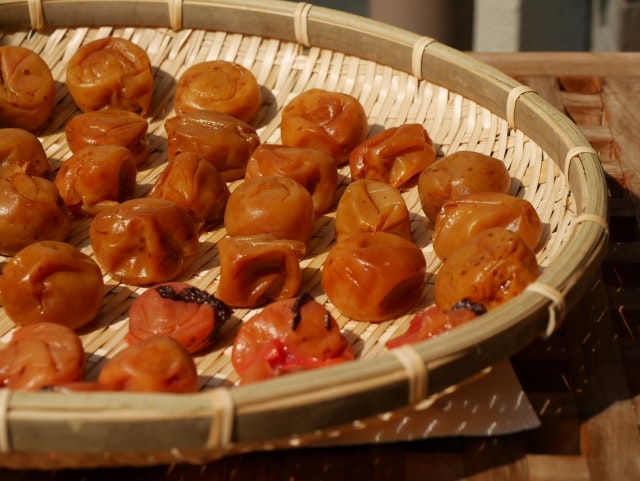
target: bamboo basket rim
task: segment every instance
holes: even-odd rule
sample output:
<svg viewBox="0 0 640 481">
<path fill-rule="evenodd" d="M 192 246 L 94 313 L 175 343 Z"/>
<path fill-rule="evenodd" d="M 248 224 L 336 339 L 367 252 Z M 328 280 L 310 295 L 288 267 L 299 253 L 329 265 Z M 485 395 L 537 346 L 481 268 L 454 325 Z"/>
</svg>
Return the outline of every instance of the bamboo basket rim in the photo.
<svg viewBox="0 0 640 481">
<path fill-rule="evenodd" d="M 566 177 L 578 209 L 571 239 L 563 252 L 541 275 L 534 289 L 528 289 L 514 302 L 509 302 L 472 323 L 453 330 L 447 335 L 371 358 L 323 369 L 323 375 L 302 372 L 248 386 L 212 389 L 192 395 L 100 393 L 74 393 L 63 396 L 48 392 L 28 393 L 0 390 L 0 464 L 12 464 L 16 458 L 2 458 L 17 453 L 23 466 L 134 464 L 153 464 L 165 459 L 200 462 L 223 455 L 231 444 L 257 444 L 354 421 L 354 412 L 366 417 L 410 405 L 453 386 L 483 368 L 518 351 L 533 339 L 551 334 L 585 291 L 584 279 L 590 278 L 601 264 L 608 238 L 606 185 L 598 157 L 577 127 L 535 92 L 493 68 L 435 40 L 366 18 L 314 5 L 276 0 L 147 0 L 135 2 L 127 0 L 88 1 L 70 0 L 0 0 L 0 29 L 31 28 L 35 30 L 107 25 L 118 26 L 224 31 L 266 37 L 339 52 L 389 66 L 459 94 L 508 121 L 510 129 L 523 132 L 553 158 Z M 58 452 L 79 455 L 74 461 L 52 455 L 51 440 L 64 436 L 71 438 L 56 445 Z M 96 429 L 107 424 L 114 428 L 96 442 Z M 110 9 L 96 9 L 91 3 L 109 4 Z"/>
</svg>

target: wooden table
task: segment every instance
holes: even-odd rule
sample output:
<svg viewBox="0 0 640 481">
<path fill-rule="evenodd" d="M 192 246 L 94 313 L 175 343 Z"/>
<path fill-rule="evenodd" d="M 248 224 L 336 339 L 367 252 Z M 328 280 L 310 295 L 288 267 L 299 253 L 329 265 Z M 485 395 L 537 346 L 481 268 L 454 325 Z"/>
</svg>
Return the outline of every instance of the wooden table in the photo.
<svg viewBox="0 0 640 481">
<path fill-rule="evenodd" d="M 640 480 L 640 436 L 638 418 L 640 401 L 640 134 L 640 53 L 479 53 L 474 55 L 528 85 L 573 119 L 599 153 L 609 181 L 611 243 L 602 270 L 585 299 L 568 317 L 560 330 L 548 340 L 535 342 L 512 358 L 512 364 L 541 420 L 541 426 L 534 430 L 505 436 L 473 438 L 454 438 L 332 449 L 309 449 L 238 455 L 203 466 L 180 465 L 133 469 L 73 470 L 59 472 L 19 471 L 0 470 L 2 481 L 91 481 L 102 480 L 135 481 L 248 480 L 406 480 L 579 481 Z"/>
</svg>

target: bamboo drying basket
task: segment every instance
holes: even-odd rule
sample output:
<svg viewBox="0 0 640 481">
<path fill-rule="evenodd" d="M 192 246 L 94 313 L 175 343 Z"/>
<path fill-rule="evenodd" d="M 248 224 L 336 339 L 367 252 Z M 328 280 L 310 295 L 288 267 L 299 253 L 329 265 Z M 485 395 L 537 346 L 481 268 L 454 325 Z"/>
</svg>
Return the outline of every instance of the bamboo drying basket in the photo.
<svg viewBox="0 0 640 481">
<path fill-rule="evenodd" d="M 447 334 L 394 353 L 384 349 L 384 340 L 406 329 L 409 317 L 372 325 L 343 318 L 329 303 L 319 287 L 319 269 L 332 240 L 332 214 L 319 219 L 309 255 L 303 260 L 306 289 L 333 312 L 359 357 L 351 363 L 239 387 L 228 356 L 236 328 L 253 311 L 240 309 L 224 327 L 219 345 L 196 358 L 203 390 L 193 395 L 106 393 L 29 393 L 0 390 L 0 465 L 7 467 L 53 468 L 159 464 L 179 462 L 202 463 L 236 452 L 304 444 L 306 439 L 322 437 L 328 429 L 419 402 L 457 384 L 519 350 L 534 339 L 552 332 L 586 289 L 586 283 L 599 266 L 607 242 L 605 181 L 597 155 L 571 121 L 526 87 L 489 66 L 436 41 L 385 24 L 309 4 L 269 0 L 140 0 L 81 1 L 77 0 L 0 0 L 0 44 L 22 45 L 39 53 L 49 64 L 57 82 L 55 107 L 41 139 L 54 167 L 70 156 L 64 137 L 64 124 L 78 112 L 64 84 L 65 63 L 81 44 L 106 35 L 127 37 L 148 51 L 155 74 L 154 98 L 149 116 L 152 151 L 150 162 L 139 170 L 137 194 L 143 196 L 166 162 L 163 121 L 172 114 L 172 96 L 176 79 L 188 65 L 213 58 L 235 61 L 253 70 L 266 95 L 255 124 L 263 142 L 279 142 L 279 110 L 295 95 L 313 86 L 352 94 L 363 103 L 373 131 L 407 122 L 425 124 L 441 155 L 462 149 L 476 150 L 504 160 L 514 180 L 512 193 L 532 201 L 545 224 L 545 246 L 537 256 L 544 271 L 535 286 L 503 306 Z M 98 320 L 80 333 L 88 356 L 88 378 L 95 378 L 103 362 L 124 346 L 129 305 L 142 289 L 118 284 L 105 275 L 107 294 Z M 415 189 L 403 193 L 412 214 L 413 238 L 424 250 L 430 275 L 420 309 L 432 303 L 432 283 L 439 264 L 430 247 L 430 227 L 421 212 Z M 225 233 L 222 228 L 203 234 L 201 254 L 189 276 L 193 284 L 214 292 L 219 269 L 215 244 Z M 76 219 L 69 242 L 89 254 L 87 219 Z M 0 341 L 7 342 L 14 327 L 2 310 L 0 317 Z"/>
</svg>

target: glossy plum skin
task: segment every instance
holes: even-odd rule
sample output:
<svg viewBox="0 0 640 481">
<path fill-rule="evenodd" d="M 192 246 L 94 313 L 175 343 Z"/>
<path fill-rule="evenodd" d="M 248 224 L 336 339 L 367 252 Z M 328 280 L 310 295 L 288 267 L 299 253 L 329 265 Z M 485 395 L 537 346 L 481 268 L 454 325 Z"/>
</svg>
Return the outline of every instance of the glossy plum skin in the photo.
<svg viewBox="0 0 640 481">
<path fill-rule="evenodd" d="M 108 390 L 116 391 L 186 393 L 196 392 L 198 388 L 198 375 L 194 360 L 189 352 L 176 340 L 168 335 L 156 334 L 136 343 L 126 347 L 111 358 L 103 365 L 98 376 L 98 383 Z"/>
<path fill-rule="evenodd" d="M 261 176 L 272 175 L 281 175 L 289 177 L 298 182 L 308 190 L 312 197 L 315 213 L 317 217 L 327 212 L 333 204 L 336 197 L 336 190 L 338 183 L 338 170 L 332 158 L 328 153 L 314 149 L 290 147 L 279 145 L 272 145 L 263 144 L 254 151 L 248 161 L 245 174 L 245 179 Z"/>
<path fill-rule="evenodd" d="M 0 178 L 10 177 L 13 173 L 20 172 L 32 176 L 47 177 L 52 171 L 52 167 L 42 144 L 36 135 L 26 130 L 18 128 L 0 128 Z"/>
<path fill-rule="evenodd" d="M 250 125 L 222 112 L 210 111 L 199 111 L 182 114 L 167 119 L 164 125 L 167 135 L 168 160 L 172 161 L 179 153 L 189 152 L 209 161 L 220 173 L 226 182 L 240 179 L 244 177 L 247 162 L 251 154 L 260 144 L 260 139 L 255 129 Z"/>
<path fill-rule="evenodd" d="M 344 191 L 338 203 L 335 220 L 335 237 L 337 242 L 351 235 L 361 232 L 388 232 L 410 240 L 412 236 L 409 212 L 407 205 L 399 190 L 387 183 L 371 180 L 357 180 L 351 182 Z"/>
<path fill-rule="evenodd" d="M 81 111 L 86 112 L 110 108 L 116 108 L 146 115 L 151 103 L 153 91 L 153 77 L 150 61 L 146 51 L 134 43 L 124 38 L 114 37 L 106 37 L 91 41 L 78 49 L 67 64 L 66 73 L 66 84 L 75 103 Z"/>
<path fill-rule="evenodd" d="M 131 345 L 156 334 L 164 334 L 173 337 L 190 353 L 195 353 L 208 348 L 215 342 L 222 326 L 231 315 L 232 311 L 226 305 L 209 294 L 184 282 L 170 282 L 152 286 L 135 299 L 129 311 L 129 331 L 126 339 Z"/>
<path fill-rule="evenodd" d="M 311 239 L 314 230 L 315 216 L 312 198 L 308 191 L 300 184 L 289 177 L 281 176 L 259 176 L 243 181 L 230 195 L 224 217 L 224 224 L 229 235 L 233 237 L 263 234 L 271 235 L 277 239 L 288 239 L 300 241 L 306 243 Z"/>
<path fill-rule="evenodd" d="M 35 52 L 23 47 L 15 45 L 1 45 L 0 50 L 0 127 L 11 127 L 24 129 L 31 132 L 35 132 L 41 129 L 47 121 L 52 111 L 55 99 L 55 85 L 50 68 L 44 60 Z"/>
<path fill-rule="evenodd" d="M 168 163 L 146 197 L 169 200 L 183 207 L 191 216 L 199 229 L 212 227 L 222 222 L 230 194 L 229 188 L 222 176 L 211 163 L 195 154 L 185 152 L 177 155 L 172 161 Z"/>
<path fill-rule="evenodd" d="M 55 184 L 49 180 L 41 177 L 30 176 L 24 173 L 18 172 L 7 178 L 0 178 L 0 208 L 2 212 L 0 219 L 0 254 L 7 255 L 12 255 L 28 245 L 41 240 L 51 240 L 62 241 L 66 240 L 70 231 L 71 223 L 70 215 L 63 206 Z"/>
<path fill-rule="evenodd" d="M 141 165 L 149 159 L 150 142 L 147 136 L 148 124 L 147 120 L 140 115 L 130 111 L 114 108 L 104 110 L 92 111 L 80 114 L 72 118 L 65 126 L 65 136 L 69 147 L 72 152 L 76 152 L 87 146 L 110 145 L 119 145 L 128 149 L 133 156 L 136 166 Z"/>
<path fill-rule="evenodd" d="M 104 293 L 103 275 L 97 263 L 90 257 L 71 245 L 61 241 L 40 241 L 25 247 L 8 260 L 0 277 L 0 295 L 5 312 L 17 325 L 24 326 L 40 322 L 57 323 L 73 329 L 77 329 L 87 324 L 96 318 L 102 306 Z"/>
<path fill-rule="evenodd" d="M 355 180 L 362 179 L 368 179 L 386 183 L 400 189 L 410 186 L 418 175 L 435 160 L 436 153 L 434 145 L 425 128 L 420 124 L 413 123 L 385 129 L 362 142 L 351 151 L 349 159 L 351 178 Z"/>
<path fill-rule="evenodd" d="M 213 60 L 198 63 L 191 66 L 181 75 L 177 82 L 174 99 L 174 109 L 179 114 L 208 110 L 218 111 L 236 118 L 244 122 L 250 123 L 258 112 L 262 103 L 262 94 L 256 78 L 251 71 L 237 63 L 221 60 Z"/>
<path fill-rule="evenodd" d="M 135 285 L 149 285 L 173 280 L 183 273 L 195 259 L 198 253 L 199 243 L 196 225 L 188 213 L 181 207 L 170 201 L 162 199 L 137 198 L 122 203 L 102 211 L 95 216 L 90 224 L 89 237 L 97 261 L 111 276 L 122 282 Z"/>
<path fill-rule="evenodd" d="M 418 179 L 418 190 L 423 211 L 433 225 L 441 207 L 447 200 L 454 200 L 467 195 L 473 192 L 488 191 L 508 193 L 511 185 L 511 180 L 509 172 L 503 162 L 490 156 L 473 151 L 462 150 L 447 155 L 435 161 L 423 170 Z"/>
<path fill-rule="evenodd" d="M 242 385 L 298 371 L 312 369 L 353 360 L 354 354 L 348 341 L 340 331 L 338 324 L 326 309 L 312 298 L 302 295 L 295 298 L 273 302 L 242 324 L 234 341 L 232 353 L 232 363 L 240 377 Z"/>
<path fill-rule="evenodd" d="M 216 295 L 226 303 L 235 307 L 257 307 L 273 301 L 294 297 L 299 293 L 302 282 L 302 275 L 300 261 L 306 249 L 305 244 L 299 241 L 284 239 L 275 239 L 267 234 L 242 237 L 225 237 L 218 242 L 220 265 L 220 277 Z"/>
<path fill-rule="evenodd" d="M 435 304 L 444 310 L 451 309 L 456 303 L 465 300 L 481 305 L 487 310 L 494 309 L 523 291 L 539 274 L 539 267 L 534 253 L 518 235 L 503 227 L 494 227 L 480 232 L 472 237 L 460 248 L 451 253 L 441 266 L 436 277 L 434 289 Z"/>
<path fill-rule="evenodd" d="M 54 182 L 63 201 L 71 213 L 79 215 L 93 216 L 105 209 L 132 198 L 136 183 L 136 164 L 131 152 L 125 147 L 118 145 L 99 145 L 85 147 L 77 151 L 61 165 L 56 175 Z"/>
<path fill-rule="evenodd" d="M 403 333 L 392 338 L 385 343 L 385 346 L 390 349 L 396 348 L 404 345 L 417 343 L 443 334 L 456 327 L 476 319 L 477 315 L 473 310 L 465 308 L 443 310 L 437 306 L 431 306 L 419 312 L 414 315 L 407 330 Z"/>
<path fill-rule="evenodd" d="M 350 152 L 365 139 L 369 129 L 368 120 L 363 107 L 356 98 L 348 94 L 315 88 L 304 91 L 291 100 L 283 109 L 281 125 L 281 138 L 283 144 L 292 147 L 310 148 L 326 152 L 333 158 L 337 165 L 348 163 Z"/>
<path fill-rule="evenodd" d="M 321 284 L 329 299 L 342 314 L 355 320 L 374 322 L 379 322 L 395 318 L 407 313 L 420 300 L 425 280 L 426 262 L 424 255 L 418 246 L 405 238 L 385 232 L 364 232 L 349 236 L 332 247 L 322 266 Z"/>
<path fill-rule="evenodd" d="M 35 391 L 59 384 L 82 381 L 85 373 L 85 354 L 82 343 L 78 335 L 71 329 L 56 323 L 40 322 L 16 330 L 8 344 L 0 352 L 0 387 L 6 388 L 18 391 Z"/>
<path fill-rule="evenodd" d="M 483 230 L 494 227 L 504 227 L 519 235 L 531 250 L 536 251 L 540 243 L 543 231 L 543 224 L 534 207 L 529 201 L 506 194 L 495 192 L 476 192 L 458 199 L 446 202 L 442 207 L 436 219 L 433 235 L 433 248 L 438 257 L 444 260 L 455 250 L 465 244 L 468 239 Z"/>
</svg>

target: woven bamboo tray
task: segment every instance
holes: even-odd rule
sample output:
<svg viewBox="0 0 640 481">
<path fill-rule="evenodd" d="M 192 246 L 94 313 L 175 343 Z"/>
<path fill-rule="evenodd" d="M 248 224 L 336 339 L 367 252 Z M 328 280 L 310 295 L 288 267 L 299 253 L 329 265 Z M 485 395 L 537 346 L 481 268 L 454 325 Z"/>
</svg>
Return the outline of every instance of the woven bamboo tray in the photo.
<svg viewBox="0 0 640 481">
<path fill-rule="evenodd" d="M 203 389 L 195 395 L 105 393 L 0 392 L 0 466 L 41 468 L 163 464 L 177 462 L 203 463 L 236 452 L 294 445 L 326 435 L 327 429 L 413 404 L 442 392 L 523 348 L 534 339 L 552 333 L 583 292 L 602 259 L 607 241 L 606 183 L 597 156 L 573 123 L 533 92 L 502 73 L 432 39 L 363 18 L 308 4 L 269 0 L 99 1 L 50 0 L 38 1 L 0 0 L 0 44 L 18 44 L 38 52 L 48 63 L 57 82 L 55 107 L 41 139 L 54 167 L 70 156 L 64 137 L 64 124 L 78 112 L 64 84 L 65 63 L 80 45 L 101 36 L 121 36 L 133 41 L 148 51 L 155 74 L 154 98 L 148 120 L 153 152 L 150 161 L 139 170 L 137 195 L 144 195 L 167 161 L 163 121 L 172 115 L 173 87 L 182 70 L 197 62 L 212 59 L 232 60 L 252 69 L 263 89 L 265 101 L 254 123 L 263 143 L 279 142 L 279 111 L 294 95 L 313 87 L 350 93 L 363 103 L 373 131 L 407 122 L 420 122 L 426 127 L 442 155 L 461 149 L 473 149 L 504 160 L 514 180 L 512 193 L 531 201 L 545 224 L 545 247 L 537 254 L 543 272 L 537 283 L 516 299 L 446 335 L 394 353 L 384 349 L 385 340 L 406 329 L 410 316 L 374 325 L 345 319 L 329 304 L 320 287 L 319 270 L 333 239 L 332 213 L 319 218 L 308 256 L 303 260 L 304 288 L 332 310 L 359 357 L 355 362 L 240 387 L 229 361 L 230 347 L 238 325 L 253 312 L 240 309 L 224 326 L 219 344 L 196 359 Z M 106 275 L 107 294 L 99 318 L 80 333 L 88 356 L 88 378 L 95 378 L 105 360 L 124 347 L 128 308 L 142 289 L 117 283 Z M 421 308 L 431 305 L 433 278 L 439 264 L 430 246 L 431 230 L 420 209 L 416 189 L 403 193 L 412 214 L 413 239 L 424 249 L 429 276 Z M 225 233 L 222 228 L 201 235 L 201 255 L 189 274 L 190 283 L 214 292 L 219 271 L 215 244 Z M 90 255 L 87 219 L 76 219 L 69 242 Z M 14 326 L 0 311 L 0 340 L 9 340 Z"/>
</svg>

